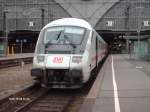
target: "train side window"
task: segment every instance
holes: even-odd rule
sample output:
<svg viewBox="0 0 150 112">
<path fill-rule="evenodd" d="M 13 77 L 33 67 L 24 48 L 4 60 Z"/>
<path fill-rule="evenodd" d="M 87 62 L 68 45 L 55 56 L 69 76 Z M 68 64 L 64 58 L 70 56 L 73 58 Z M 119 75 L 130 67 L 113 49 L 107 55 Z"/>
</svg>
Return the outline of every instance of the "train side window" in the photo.
<svg viewBox="0 0 150 112">
<path fill-rule="evenodd" d="M 101 41 L 99 39 L 99 45 L 98 45 L 100 49 L 101 47 Z"/>
<path fill-rule="evenodd" d="M 97 51 L 98 47 L 98 36 L 96 36 L 96 42 L 95 40 L 96 49 Z"/>
</svg>

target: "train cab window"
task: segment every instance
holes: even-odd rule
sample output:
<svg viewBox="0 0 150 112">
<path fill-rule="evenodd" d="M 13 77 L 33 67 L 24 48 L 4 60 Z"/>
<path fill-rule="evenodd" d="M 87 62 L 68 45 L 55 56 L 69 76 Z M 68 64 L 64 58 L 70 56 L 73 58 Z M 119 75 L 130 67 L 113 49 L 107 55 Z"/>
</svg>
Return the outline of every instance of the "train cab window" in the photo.
<svg viewBox="0 0 150 112">
<path fill-rule="evenodd" d="M 55 27 L 50 27 L 42 31 L 41 36 L 40 34 L 39 40 L 41 40 L 37 45 L 37 49 L 36 51 L 40 53 L 40 52 L 44 51 L 44 53 L 48 54 L 52 53 L 53 54 L 71 54 L 82 54 L 84 52 L 89 33 L 88 29 L 82 28 L 83 27 L 71 26 L 53 26 Z"/>
<path fill-rule="evenodd" d="M 46 44 L 64 44 L 62 45 L 68 44 L 72 44 L 77 45 L 82 43 L 83 37 L 85 30 L 84 28 L 77 27 L 73 27 L 67 26 L 65 27 L 53 27 L 49 28 L 45 31 L 44 42 Z"/>
</svg>

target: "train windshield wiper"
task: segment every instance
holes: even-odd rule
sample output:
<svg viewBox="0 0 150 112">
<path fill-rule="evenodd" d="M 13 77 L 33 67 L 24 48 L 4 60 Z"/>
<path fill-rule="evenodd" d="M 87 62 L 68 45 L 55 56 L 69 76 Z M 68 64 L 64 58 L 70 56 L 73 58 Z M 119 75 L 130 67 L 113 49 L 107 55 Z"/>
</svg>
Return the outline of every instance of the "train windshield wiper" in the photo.
<svg viewBox="0 0 150 112">
<path fill-rule="evenodd" d="M 56 40 L 59 40 L 61 36 L 61 35 L 64 30 L 63 30 L 61 31 L 60 31 Z"/>
<path fill-rule="evenodd" d="M 50 40 L 45 44 L 45 48 L 48 48 L 48 46 L 52 44 Z M 47 49 L 44 50 L 46 51 Z"/>
</svg>

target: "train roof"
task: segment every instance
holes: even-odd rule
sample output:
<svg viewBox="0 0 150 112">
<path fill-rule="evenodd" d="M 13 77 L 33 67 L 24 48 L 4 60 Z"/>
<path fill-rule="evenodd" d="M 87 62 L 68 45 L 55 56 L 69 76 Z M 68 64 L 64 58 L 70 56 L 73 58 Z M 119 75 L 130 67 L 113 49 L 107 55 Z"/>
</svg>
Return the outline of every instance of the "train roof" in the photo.
<svg viewBox="0 0 150 112">
<path fill-rule="evenodd" d="M 90 30 L 92 30 L 93 29 L 91 25 L 89 23 L 82 19 L 72 18 L 62 18 L 64 19 L 59 19 L 51 22 L 44 27 L 44 29 L 48 27 L 57 26 L 77 26 L 86 28 Z"/>
</svg>

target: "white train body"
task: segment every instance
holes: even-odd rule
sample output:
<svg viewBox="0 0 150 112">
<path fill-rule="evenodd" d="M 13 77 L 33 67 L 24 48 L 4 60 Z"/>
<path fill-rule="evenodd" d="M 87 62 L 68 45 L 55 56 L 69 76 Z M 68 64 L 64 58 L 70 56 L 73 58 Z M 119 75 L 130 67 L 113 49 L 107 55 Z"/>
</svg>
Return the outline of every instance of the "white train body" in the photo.
<svg viewBox="0 0 150 112">
<path fill-rule="evenodd" d="M 99 62 L 105 57 L 107 50 L 106 44 L 103 40 L 96 32 L 91 26 L 90 24 L 83 20 L 74 18 L 66 18 L 62 19 L 56 20 L 48 24 L 41 30 L 37 43 L 34 57 L 33 62 L 33 68 L 31 71 L 31 75 L 34 77 L 38 80 L 43 84 L 47 86 L 50 86 L 54 88 L 78 88 L 88 81 L 91 75 L 92 70 L 97 67 Z"/>
</svg>

